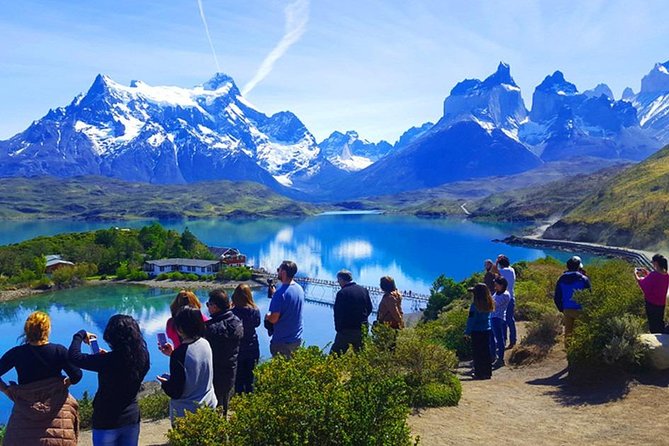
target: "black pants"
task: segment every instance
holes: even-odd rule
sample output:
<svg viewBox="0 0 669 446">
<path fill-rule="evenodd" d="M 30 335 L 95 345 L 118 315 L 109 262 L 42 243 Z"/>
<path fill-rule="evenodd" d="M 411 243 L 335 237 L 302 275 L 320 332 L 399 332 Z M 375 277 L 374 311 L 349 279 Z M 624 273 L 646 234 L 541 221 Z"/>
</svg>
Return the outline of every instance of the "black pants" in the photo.
<svg viewBox="0 0 669 446">
<path fill-rule="evenodd" d="M 214 389 L 218 402 L 218 406 L 222 407 L 225 415 L 227 413 L 230 399 L 232 395 L 235 383 L 236 367 L 229 367 L 223 368 L 221 367 L 217 370 L 215 365 L 213 381 Z"/>
<path fill-rule="evenodd" d="M 249 393 L 253 392 L 253 385 L 254 377 L 253 372 L 258 360 L 252 357 L 248 358 L 241 358 L 238 360 L 235 385 L 235 393 Z"/>
<path fill-rule="evenodd" d="M 665 312 L 665 306 L 660 306 L 652 304 L 646 301 L 645 304 L 646 311 L 650 333 L 663 333 L 665 330 L 664 316 Z"/>
<path fill-rule="evenodd" d="M 356 352 L 362 347 L 362 328 L 358 329 L 345 329 L 336 332 L 336 336 L 330 352 L 332 354 L 342 354 L 347 351 L 351 344 Z"/>
<path fill-rule="evenodd" d="M 473 360 L 474 376 L 478 378 L 490 378 L 492 374 L 492 369 L 490 349 L 490 344 L 491 330 L 486 331 L 473 331 L 471 334 L 472 350 Z"/>
</svg>

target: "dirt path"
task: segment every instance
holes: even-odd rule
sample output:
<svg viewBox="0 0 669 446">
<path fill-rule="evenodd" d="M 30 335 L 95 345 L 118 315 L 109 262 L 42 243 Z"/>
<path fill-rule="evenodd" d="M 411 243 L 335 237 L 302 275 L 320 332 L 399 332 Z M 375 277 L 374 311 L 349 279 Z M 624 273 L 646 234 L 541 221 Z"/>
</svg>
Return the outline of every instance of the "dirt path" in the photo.
<svg viewBox="0 0 669 446">
<path fill-rule="evenodd" d="M 559 346 L 543 363 L 517 368 L 505 367 L 494 372 L 492 381 L 475 381 L 462 376 L 463 395 L 458 407 L 425 410 L 411 416 L 409 421 L 415 435 L 420 435 L 422 446 L 496 444 L 500 442 L 511 445 L 607 445 L 669 444 L 666 427 L 669 423 L 669 411 L 665 410 L 668 396 L 669 373 L 653 375 L 644 379 L 644 383 L 637 382 L 628 387 L 623 383 L 591 386 L 575 388 L 566 382 L 566 361 L 564 349 Z"/>
</svg>

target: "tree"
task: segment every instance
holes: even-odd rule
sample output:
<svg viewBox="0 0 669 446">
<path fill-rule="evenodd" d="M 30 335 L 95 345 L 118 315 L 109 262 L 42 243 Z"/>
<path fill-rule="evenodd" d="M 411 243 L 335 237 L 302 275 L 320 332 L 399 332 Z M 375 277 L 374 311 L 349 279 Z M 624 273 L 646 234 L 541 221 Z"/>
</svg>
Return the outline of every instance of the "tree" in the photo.
<svg viewBox="0 0 669 446">
<path fill-rule="evenodd" d="M 467 288 L 461 283 L 455 282 L 452 278 L 448 278 L 442 274 L 434 281 L 430 290 L 430 297 L 426 308 L 423 314 L 423 321 L 435 320 L 444 307 L 450 304 L 456 299 L 465 298 L 467 294 Z"/>
</svg>

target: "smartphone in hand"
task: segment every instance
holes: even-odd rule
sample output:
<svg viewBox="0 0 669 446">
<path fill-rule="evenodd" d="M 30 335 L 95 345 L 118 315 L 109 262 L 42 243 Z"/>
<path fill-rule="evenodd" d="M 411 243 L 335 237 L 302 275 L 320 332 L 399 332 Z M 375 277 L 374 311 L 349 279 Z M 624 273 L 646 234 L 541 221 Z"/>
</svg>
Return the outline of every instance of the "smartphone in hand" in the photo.
<svg viewBox="0 0 669 446">
<path fill-rule="evenodd" d="M 90 347 L 93 354 L 99 354 L 100 352 L 100 348 L 97 339 L 91 339 L 90 342 Z"/>
<path fill-rule="evenodd" d="M 167 342 L 167 338 L 165 333 L 158 333 L 157 336 L 159 347 L 162 349 L 164 347 Z"/>
</svg>

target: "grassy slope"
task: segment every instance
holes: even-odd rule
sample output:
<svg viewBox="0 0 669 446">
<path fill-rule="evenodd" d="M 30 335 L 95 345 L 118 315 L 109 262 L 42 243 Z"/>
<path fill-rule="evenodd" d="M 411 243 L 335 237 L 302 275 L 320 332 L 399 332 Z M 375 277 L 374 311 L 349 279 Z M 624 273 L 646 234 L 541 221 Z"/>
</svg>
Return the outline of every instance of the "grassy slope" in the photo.
<svg viewBox="0 0 669 446">
<path fill-rule="evenodd" d="M 575 162 L 565 161 L 548 163 L 536 169 L 519 174 L 506 177 L 494 177 L 456 182 L 433 188 L 405 192 L 395 195 L 372 197 L 351 202 L 336 203 L 343 207 L 382 210 L 428 216 L 451 215 L 464 215 L 460 205 L 466 203 L 467 210 L 472 211 L 483 204 L 488 208 L 493 207 L 495 200 L 505 200 L 507 196 L 514 196 L 506 192 L 522 189 L 527 189 L 524 194 L 544 185 L 575 175 L 584 175 L 608 167 L 620 169 L 628 164 L 617 162 L 609 162 L 599 159 L 585 158 Z M 509 220 L 544 218 L 532 216 L 529 208 L 519 209 L 517 214 L 503 216 L 498 212 L 490 218 Z M 573 204 L 571 198 L 562 198 L 568 204 Z M 547 211 L 538 210 L 536 214 L 541 215 Z M 560 195 L 563 191 L 558 190 L 555 195 Z M 491 201 L 485 201 L 487 197 L 491 197 Z M 539 206 L 538 202 L 533 204 Z"/>
<path fill-rule="evenodd" d="M 45 178 L 0 178 L 0 219 L 53 218 L 94 219 L 173 218 L 214 218 L 289 216 L 299 216 L 313 214 L 320 210 L 314 205 L 297 202 L 284 197 L 257 183 L 220 181 L 180 185 L 157 185 L 142 183 L 131 183 L 119 180 L 100 177 L 82 177 L 69 179 Z"/>
<path fill-rule="evenodd" d="M 535 220 L 547 219 L 556 215 L 561 215 L 577 205 L 586 197 L 599 189 L 609 180 L 625 168 L 621 165 L 607 168 L 595 173 L 578 175 L 545 184 L 492 195 L 476 202 L 472 207 L 472 217 L 476 218 L 502 221 Z"/>
<path fill-rule="evenodd" d="M 641 163 L 621 173 L 615 177 L 597 193 L 591 194 L 548 231 L 547 236 L 569 237 L 590 241 L 625 245 L 644 248 L 655 246 L 666 246 L 669 232 L 669 145 Z"/>
</svg>

